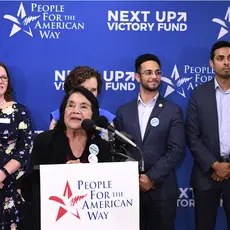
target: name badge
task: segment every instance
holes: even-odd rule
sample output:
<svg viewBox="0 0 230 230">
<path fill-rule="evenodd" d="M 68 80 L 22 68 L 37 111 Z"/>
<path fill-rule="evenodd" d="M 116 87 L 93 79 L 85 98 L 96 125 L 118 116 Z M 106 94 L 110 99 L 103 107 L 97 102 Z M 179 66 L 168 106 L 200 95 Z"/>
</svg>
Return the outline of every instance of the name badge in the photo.
<svg viewBox="0 0 230 230">
<path fill-rule="evenodd" d="M 158 126 L 160 121 L 159 120 L 159 119 L 155 117 L 153 118 L 152 118 L 150 122 L 151 126 L 156 127 Z"/>
<path fill-rule="evenodd" d="M 98 159 L 96 155 L 91 153 L 88 157 L 89 164 L 90 163 L 98 163 Z"/>
<path fill-rule="evenodd" d="M 0 118 L 0 123 L 9 124 L 10 122 L 10 118 Z"/>
</svg>

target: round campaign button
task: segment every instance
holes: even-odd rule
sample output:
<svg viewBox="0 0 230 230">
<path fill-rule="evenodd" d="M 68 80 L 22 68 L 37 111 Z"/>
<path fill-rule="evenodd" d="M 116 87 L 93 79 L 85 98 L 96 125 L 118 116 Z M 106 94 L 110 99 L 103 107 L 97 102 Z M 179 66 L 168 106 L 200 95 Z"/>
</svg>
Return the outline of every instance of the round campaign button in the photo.
<svg viewBox="0 0 230 230">
<path fill-rule="evenodd" d="M 152 118 L 150 122 L 151 126 L 156 127 L 159 125 L 159 119 L 155 117 L 153 118 Z"/>
<path fill-rule="evenodd" d="M 98 159 L 96 155 L 94 154 L 90 154 L 88 157 L 89 164 L 90 163 L 98 163 Z"/>
<path fill-rule="evenodd" d="M 92 154 L 97 155 L 99 153 L 99 149 L 97 145 L 95 144 L 91 144 L 89 147 L 89 152 Z"/>
</svg>

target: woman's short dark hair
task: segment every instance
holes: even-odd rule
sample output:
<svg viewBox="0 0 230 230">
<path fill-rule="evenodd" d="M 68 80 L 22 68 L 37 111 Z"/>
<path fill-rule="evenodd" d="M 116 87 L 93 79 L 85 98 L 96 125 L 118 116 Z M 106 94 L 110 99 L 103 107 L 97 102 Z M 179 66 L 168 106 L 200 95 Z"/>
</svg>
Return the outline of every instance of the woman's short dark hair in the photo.
<svg viewBox="0 0 230 230">
<path fill-rule="evenodd" d="M 72 70 L 71 70 L 65 80 L 64 85 L 64 89 L 67 94 L 70 91 L 74 88 L 80 85 L 86 81 L 87 80 L 92 78 L 92 77 L 96 78 L 97 84 L 97 88 L 98 94 L 100 94 L 102 87 L 103 81 L 102 83 L 101 75 L 97 70 L 92 68 L 88 66 L 77 66 Z"/>
<path fill-rule="evenodd" d="M 63 99 L 60 108 L 60 118 L 55 127 L 55 129 L 58 129 L 64 131 L 66 130 L 66 126 L 64 121 L 64 117 L 65 111 L 67 104 L 68 100 L 72 94 L 77 93 L 79 93 L 86 97 L 91 103 L 92 115 L 92 120 L 94 120 L 99 117 L 99 106 L 97 98 L 93 95 L 93 93 L 89 91 L 89 90 L 82 86 L 77 86 L 66 94 Z"/>
<path fill-rule="evenodd" d="M 13 90 L 11 82 L 11 78 L 10 77 L 9 72 L 5 64 L 1 62 L 0 63 L 0 67 L 4 68 L 6 72 L 8 79 L 8 83 L 6 91 L 4 95 L 4 99 L 7 101 L 12 101 L 13 99 Z"/>
</svg>

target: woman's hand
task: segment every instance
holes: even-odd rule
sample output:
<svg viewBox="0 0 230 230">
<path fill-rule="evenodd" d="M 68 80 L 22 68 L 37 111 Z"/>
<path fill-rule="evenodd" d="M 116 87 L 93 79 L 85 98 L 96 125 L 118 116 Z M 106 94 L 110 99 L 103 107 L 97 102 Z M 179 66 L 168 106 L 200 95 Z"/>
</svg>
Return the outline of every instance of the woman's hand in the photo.
<svg viewBox="0 0 230 230">
<path fill-rule="evenodd" d="M 81 159 L 76 159 L 78 160 L 71 160 L 66 163 L 67 164 L 76 164 L 81 163 L 80 160 Z"/>
<path fill-rule="evenodd" d="M 4 186 L 4 185 L 1 181 L 0 183 L 0 188 L 1 190 Z"/>
<path fill-rule="evenodd" d="M 4 181 L 6 177 L 6 176 L 5 172 L 0 169 L 0 183 Z"/>
<path fill-rule="evenodd" d="M 5 179 L 6 177 L 5 173 L 1 170 L 0 171 L 0 188 L 1 190 L 4 186 L 4 184 L 2 183 Z"/>
</svg>

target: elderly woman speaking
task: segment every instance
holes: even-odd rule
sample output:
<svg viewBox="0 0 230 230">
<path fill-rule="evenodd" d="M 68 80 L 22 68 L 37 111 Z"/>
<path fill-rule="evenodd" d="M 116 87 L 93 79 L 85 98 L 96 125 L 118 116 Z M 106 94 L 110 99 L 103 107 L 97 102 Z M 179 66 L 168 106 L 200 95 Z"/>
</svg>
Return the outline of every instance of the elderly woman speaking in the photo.
<svg viewBox="0 0 230 230">
<path fill-rule="evenodd" d="M 34 171 L 33 169 L 35 165 L 48 164 L 83 163 L 100 162 L 107 162 L 111 161 L 110 151 L 108 142 L 102 140 L 98 133 L 92 132 L 88 133 L 84 130 L 83 130 L 81 125 L 83 120 L 88 119 L 96 119 L 99 115 L 99 109 L 98 102 L 94 95 L 84 87 L 79 86 L 67 94 L 64 98 L 60 108 L 60 118 L 54 130 L 47 131 L 39 134 L 35 140 L 32 152 L 28 173 L 24 179 L 22 191 L 24 191 L 25 199 L 29 199 L 31 202 L 29 214 L 25 220 L 26 221 L 25 225 L 30 229 L 36 230 L 40 230 L 40 184 L 38 172 Z M 92 147 L 96 147 L 96 151 L 91 151 Z"/>
</svg>

